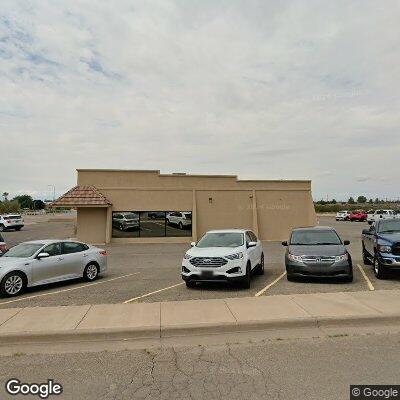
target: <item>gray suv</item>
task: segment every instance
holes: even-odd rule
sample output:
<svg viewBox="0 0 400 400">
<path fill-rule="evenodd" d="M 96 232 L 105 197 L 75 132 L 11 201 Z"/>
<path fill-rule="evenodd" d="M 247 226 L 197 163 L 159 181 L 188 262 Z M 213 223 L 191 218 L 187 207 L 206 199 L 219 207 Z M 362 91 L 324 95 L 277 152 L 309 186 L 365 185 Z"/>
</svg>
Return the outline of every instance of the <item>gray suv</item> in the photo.
<svg viewBox="0 0 400 400">
<path fill-rule="evenodd" d="M 342 241 L 335 230 L 330 227 L 324 227 L 299 228 L 293 229 L 289 242 L 282 242 L 282 245 L 287 247 L 285 257 L 285 261 L 288 281 L 293 280 L 297 277 L 316 277 L 320 278 L 331 277 L 339 278 L 348 282 L 352 282 L 353 278 L 353 270 L 351 257 L 345 246 L 351 243 L 348 241 Z"/>
</svg>

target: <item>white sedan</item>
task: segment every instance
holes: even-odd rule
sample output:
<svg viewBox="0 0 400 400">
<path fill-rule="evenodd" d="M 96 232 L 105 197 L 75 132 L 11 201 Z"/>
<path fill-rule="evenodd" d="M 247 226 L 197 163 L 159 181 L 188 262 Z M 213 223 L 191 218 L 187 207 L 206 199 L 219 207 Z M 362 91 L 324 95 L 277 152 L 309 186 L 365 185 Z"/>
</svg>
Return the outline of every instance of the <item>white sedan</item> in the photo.
<svg viewBox="0 0 400 400">
<path fill-rule="evenodd" d="M 250 288 L 251 275 L 254 273 L 264 274 L 264 255 L 262 245 L 260 241 L 252 231 L 240 229 L 230 229 L 228 230 L 215 230 L 207 232 L 197 243 L 192 243 L 192 248 L 187 251 L 183 258 L 181 272 L 182 279 L 186 282 L 186 287 L 192 287 L 196 285 L 196 282 L 219 281 L 226 282 L 239 282 L 246 288 Z"/>
<path fill-rule="evenodd" d="M 107 251 L 81 242 L 64 240 L 42 240 L 40 241 L 32 241 L 19 244 L 5 252 L 0 258 L 0 293 L 5 296 L 15 296 L 21 294 L 26 287 L 30 287 L 78 278 L 83 278 L 88 281 L 92 281 L 107 270 Z"/>
</svg>

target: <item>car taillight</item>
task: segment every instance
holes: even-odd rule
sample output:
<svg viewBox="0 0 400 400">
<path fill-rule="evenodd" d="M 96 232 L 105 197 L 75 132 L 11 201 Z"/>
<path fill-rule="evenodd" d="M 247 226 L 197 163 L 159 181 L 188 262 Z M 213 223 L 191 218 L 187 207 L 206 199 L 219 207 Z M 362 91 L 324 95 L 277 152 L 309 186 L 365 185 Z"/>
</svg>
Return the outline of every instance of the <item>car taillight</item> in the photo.
<svg viewBox="0 0 400 400">
<path fill-rule="evenodd" d="M 100 251 L 100 254 L 103 256 L 107 256 L 107 251 Z"/>
</svg>

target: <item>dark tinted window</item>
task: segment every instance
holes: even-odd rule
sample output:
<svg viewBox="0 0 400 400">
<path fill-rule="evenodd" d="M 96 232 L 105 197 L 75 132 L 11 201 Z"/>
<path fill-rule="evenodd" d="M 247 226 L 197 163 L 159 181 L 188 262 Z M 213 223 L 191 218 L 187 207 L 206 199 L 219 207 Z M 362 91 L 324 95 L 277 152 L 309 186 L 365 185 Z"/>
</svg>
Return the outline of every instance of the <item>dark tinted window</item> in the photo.
<svg viewBox="0 0 400 400">
<path fill-rule="evenodd" d="M 83 245 L 84 244 L 73 242 L 64 242 L 62 248 L 62 253 L 64 254 L 68 254 L 81 252 L 87 249 L 87 246 Z"/>
<path fill-rule="evenodd" d="M 249 231 L 249 235 L 251 239 L 251 241 L 256 242 L 258 241 L 257 236 L 251 231 Z"/>
<path fill-rule="evenodd" d="M 290 242 L 291 245 L 338 245 L 342 243 L 336 232 L 332 230 L 299 230 L 297 231 L 293 231 Z"/>
<path fill-rule="evenodd" d="M 50 254 L 48 255 L 50 256 L 56 256 L 61 254 L 61 243 L 54 243 L 45 247 L 42 251 L 42 252 Z"/>
</svg>

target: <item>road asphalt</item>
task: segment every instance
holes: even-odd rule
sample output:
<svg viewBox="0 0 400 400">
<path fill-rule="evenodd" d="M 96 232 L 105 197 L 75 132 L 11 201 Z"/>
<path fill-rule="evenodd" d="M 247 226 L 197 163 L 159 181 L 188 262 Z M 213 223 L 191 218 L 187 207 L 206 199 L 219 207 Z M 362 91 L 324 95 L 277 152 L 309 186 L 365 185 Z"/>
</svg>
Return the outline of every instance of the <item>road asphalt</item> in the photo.
<svg viewBox="0 0 400 400">
<path fill-rule="evenodd" d="M 216 399 L 227 400 L 263 400 L 267 399 L 276 400 L 348 400 L 350 384 L 399 384 L 400 359 L 399 354 L 400 334 L 352 336 L 343 335 L 286 340 L 278 339 L 249 343 L 141 349 L 137 350 L 107 351 L 88 353 L 48 354 L 30 355 L 19 353 L 6 357 L 0 357 L 0 398 L 5 399 L 16 399 L 5 393 L 4 383 L 14 376 L 25 383 L 40 383 L 52 379 L 63 386 L 63 395 L 49 397 L 53 399 L 139 400 L 160 400 L 212 400 Z"/>
</svg>

